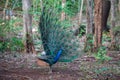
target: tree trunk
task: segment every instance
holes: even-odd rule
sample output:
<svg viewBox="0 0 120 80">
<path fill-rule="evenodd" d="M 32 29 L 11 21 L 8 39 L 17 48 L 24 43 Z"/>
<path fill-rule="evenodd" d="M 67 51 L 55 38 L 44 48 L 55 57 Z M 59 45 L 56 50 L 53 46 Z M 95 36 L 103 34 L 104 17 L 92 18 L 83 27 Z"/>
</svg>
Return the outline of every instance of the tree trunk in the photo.
<svg viewBox="0 0 120 80">
<path fill-rule="evenodd" d="M 119 1 L 119 5 L 118 3 L 119 7 L 118 5 L 119 11 L 120 14 L 120 0 Z"/>
<path fill-rule="evenodd" d="M 43 2 L 44 1 L 40 0 L 41 11 L 43 11 Z"/>
<path fill-rule="evenodd" d="M 32 15 L 30 14 L 31 4 L 31 0 L 22 0 L 22 3 L 23 7 L 22 5 L 23 13 L 23 19 L 24 33 L 24 39 L 23 40 L 25 48 L 25 52 L 28 53 L 34 53 L 35 51 L 33 43 L 32 34 Z"/>
<path fill-rule="evenodd" d="M 103 11 L 102 13 L 103 5 L 103 0 L 94 0 L 95 8 L 94 16 L 95 28 L 94 41 L 94 47 L 95 51 L 101 46 L 102 42 L 102 32 L 103 20 L 102 22 L 103 18 L 102 15 Z"/>
<path fill-rule="evenodd" d="M 111 34 L 111 49 L 116 48 L 114 47 L 115 45 L 115 36 L 113 30 L 115 26 L 115 0 L 111 0 L 111 28 L 110 32 Z"/>
<path fill-rule="evenodd" d="M 111 5 L 109 0 L 103 0 L 103 5 L 102 12 L 103 10 L 102 15 L 103 19 L 102 17 L 103 25 L 104 26 L 102 26 L 104 30 L 107 26 L 107 22 L 110 10 Z"/>
<path fill-rule="evenodd" d="M 87 11 L 86 9 L 87 20 L 86 33 L 87 34 L 93 34 L 93 0 L 87 0 Z"/>
<path fill-rule="evenodd" d="M 80 25 L 81 24 L 82 12 L 84 0 L 81 0 L 81 5 L 79 15 L 78 19 L 79 17 L 78 21 L 78 25 Z"/>
<path fill-rule="evenodd" d="M 84 50 L 87 51 L 92 51 L 93 45 L 93 43 L 89 41 L 92 41 L 93 39 L 93 0 L 86 0 L 87 2 L 87 7 L 86 12 L 87 20 L 86 33 L 86 40 Z M 89 50 L 87 50 L 88 48 L 89 46 Z"/>
<path fill-rule="evenodd" d="M 8 4 L 9 0 L 6 0 L 5 6 L 3 10 L 3 20 L 7 19 L 6 18 L 6 11 Z M 9 15 L 8 18 L 9 20 Z"/>
<path fill-rule="evenodd" d="M 65 20 L 66 16 L 66 15 L 63 9 L 64 9 L 66 2 L 66 0 L 62 0 L 62 10 L 61 17 L 61 21 Z"/>
</svg>

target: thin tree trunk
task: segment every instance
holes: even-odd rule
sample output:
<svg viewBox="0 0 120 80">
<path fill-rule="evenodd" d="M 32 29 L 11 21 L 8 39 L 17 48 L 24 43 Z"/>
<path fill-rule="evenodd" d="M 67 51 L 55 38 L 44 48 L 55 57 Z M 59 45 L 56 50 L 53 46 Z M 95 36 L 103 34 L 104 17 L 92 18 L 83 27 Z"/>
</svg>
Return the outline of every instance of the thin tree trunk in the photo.
<svg viewBox="0 0 120 80">
<path fill-rule="evenodd" d="M 81 5 L 79 15 L 78 19 L 79 17 L 78 21 L 78 25 L 82 24 L 81 23 L 82 13 L 84 0 L 81 0 Z"/>
<path fill-rule="evenodd" d="M 86 31 L 86 40 L 84 50 L 86 51 L 90 50 L 88 51 L 92 51 L 93 45 L 93 43 L 89 41 L 92 40 L 93 40 L 93 0 L 86 0 L 87 4 L 86 14 L 87 18 L 87 22 Z M 89 46 L 89 50 L 88 48 Z"/>
<path fill-rule="evenodd" d="M 43 2 L 44 1 L 40 0 L 41 11 L 43 11 Z"/>
<path fill-rule="evenodd" d="M 66 16 L 65 12 L 62 10 L 61 17 L 61 21 L 65 20 Z M 62 9 L 64 9 L 66 2 L 66 0 L 62 0 Z"/>
<path fill-rule="evenodd" d="M 3 19 L 6 19 L 6 11 L 8 4 L 9 0 L 6 0 L 5 6 L 3 12 Z"/>
<path fill-rule="evenodd" d="M 103 21 L 102 17 L 103 19 L 102 14 L 103 0 L 94 0 L 95 6 L 94 18 L 95 24 L 95 28 L 94 41 L 94 48 L 96 51 L 98 47 L 99 48 L 101 46 L 102 42 L 102 29 L 103 23 L 102 19 Z"/>
<path fill-rule="evenodd" d="M 114 48 L 115 42 L 115 36 L 113 30 L 115 26 L 115 0 L 111 0 L 111 31 L 110 29 L 111 37 L 111 48 Z"/>
<path fill-rule="evenodd" d="M 23 19 L 24 33 L 24 40 L 25 52 L 30 53 L 35 53 L 34 44 L 33 46 L 32 32 L 32 15 L 30 14 L 31 4 L 31 0 L 22 0 L 23 8 L 22 6 L 23 10 Z"/>
<path fill-rule="evenodd" d="M 87 17 L 87 21 L 86 34 L 93 34 L 93 0 L 87 0 L 87 8 L 86 13 Z"/>
<path fill-rule="evenodd" d="M 120 12 L 120 0 L 119 1 L 118 7 L 119 9 L 119 14 Z"/>
</svg>

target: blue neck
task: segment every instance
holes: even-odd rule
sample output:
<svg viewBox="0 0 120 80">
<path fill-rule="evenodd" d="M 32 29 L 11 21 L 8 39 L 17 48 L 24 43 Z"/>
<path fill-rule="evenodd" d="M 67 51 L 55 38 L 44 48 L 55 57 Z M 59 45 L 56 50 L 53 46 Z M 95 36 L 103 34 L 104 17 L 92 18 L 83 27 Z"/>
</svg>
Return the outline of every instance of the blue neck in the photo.
<svg viewBox="0 0 120 80">
<path fill-rule="evenodd" d="M 62 52 L 62 49 L 60 49 L 54 59 L 54 63 L 56 63 L 58 60 Z"/>
</svg>

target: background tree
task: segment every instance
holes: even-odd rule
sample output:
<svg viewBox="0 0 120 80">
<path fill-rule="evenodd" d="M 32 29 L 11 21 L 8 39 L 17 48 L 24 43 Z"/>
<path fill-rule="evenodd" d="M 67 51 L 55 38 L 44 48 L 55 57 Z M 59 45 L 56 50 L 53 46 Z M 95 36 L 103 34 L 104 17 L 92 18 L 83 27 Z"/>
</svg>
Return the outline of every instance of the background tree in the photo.
<svg viewBox="0 0 120 80">
<path fill-rule="evenodd" d="M 87 4 L 86 17 L 87 15 L 87 22 L 86 33 L 89 34 L 93 34 L 93 17 L 94 19 L 93 14 L 93 0 L 86 0 Z"/>
<path fill-rule="evenodd" d="M 32 14 L 30 13 L 31 11 L 31 0 L 22 0 L 23 8 L 22 6 L 23 12 L 23 22 L 24 30 L 24 34 L 23 39 L 25 48 L 25 52 L 30 53 L 34 53 L 35 52 L 33 43 L 32 34 Z"/>
<path fill-rule="evenodd" d="M 6 0 L 5 6 L 3 10 L 3 19 L 6 19 L 6 12 L 9 1 L 10 0 Z M 8 18 L 10 17 L 9 15 Z"/>
<path fill-rule="evenodd" d="M 81 0 L 81 5 L 79 14 L 78 21 L 78 25 L 80 25 L 81 21 L 83 8 L 84 0 Z M 79 6 L 80 6 L 80 5 L 79 4 Z"/>
<path fill-rule="evenodd" d="M 111 31 L 110 29 L 111 37 L 111 49 L 114 49 L 115 47 L 115 35 L 114 31 L 113 31 L 116 25 L 115 24 L 116 20 L 115 19 L 115 3 L 116 1 L 115 0 L 111 0 Z"/>
<path fill-rule="evenodd" d="M 111 49 L 114 50 L 120 45 L 119 41 L 118 40 L 120 39 L 119 34 L 120 29 L 119 31 L 120 27 L 120 26 L 117 26 L 116 23 L 116 14 L 117 16 L 116 11 L 116 7 L 115 9 L 117 2 L 116 0 L 111 0 L 111 31 L 110 29 L 111 37 Z"/>
<path fill-rule="evenodd" d="M 109 17 L 110 5 L 110 1 L 106 0 L 98 0 L 100 1 L 94 0 L 95 6 L 94 18 L 95 26 L 95 30 L 94 39 L 95 39 L 94 43 L 94 47 L 97 48 L 101 46 L 102 44 L 102 33 L 103 29 L 105 29 L 107 25 L 108 15 Z"/>
<path fill-rule="evenodd" d="M 120 6 L 118 6 L 119 10 L 119 14 L 120 12 Z M 120 5 L 120 0 L 119 3 L 118 5 Z"/>
<path fill-rule="evenodd" d="M 40 0 L 41 12 L 43 9 L 43 2 L 44 1 Z"/>
<path fill-rule="evenodd" d="M 94 28 L 93 23 L 93 0 L 86 0 L 87 5 L 86 12 L 87 21 L 86 32 L 86 39 L 85 46 L 84 50 L 87 51 L 88 50 L 92 50 L 93 45 L 92 40 L 93 42 L 93 26 Z"/>
<path fill-rule="evenodd" d="M 95 7 L 94 18 L 95 25 L 95 29 L 94 40 L 95 38 L 94 45 L 95 50 L 96 49 L 101 46 L 102 42 L 102 25 L 103 27 L 102 20 L 102 10 L 103 4 L 103 0 L 94 0 Z"/>
</svg>

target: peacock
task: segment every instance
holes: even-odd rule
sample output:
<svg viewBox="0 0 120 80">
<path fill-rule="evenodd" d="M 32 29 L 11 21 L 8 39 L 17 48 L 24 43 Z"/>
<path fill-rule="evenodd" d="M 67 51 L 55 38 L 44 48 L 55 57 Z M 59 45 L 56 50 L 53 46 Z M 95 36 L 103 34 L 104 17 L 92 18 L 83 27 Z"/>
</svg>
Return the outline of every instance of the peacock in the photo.
<svg viewBox="0 0 120 80">
<path fill-rule="evenodd" d="M 38 55 L 38 60 L 43 61 L 49 64 L 49 65 L 51 69 L 51 66 L 57 62 L 70 62 L 77 58 L 78 57 L 79 57 L 82 52 L 81 53 L 81 48 L 80 43 L 77 37 L 73 35 L 75 33 L 70 30 L 66 28 L 64 28 L 64 27 L 58 16 L 59 16 L 54 9 L 49 9 L 45 7 L 44 7 L 40 17 L 39 28 L 39 29 L 41 36 L 43 47 L 45 52 L 39 56 Z"/>
</svg>

